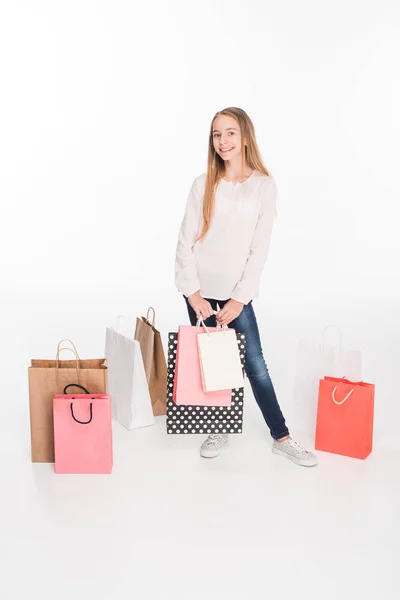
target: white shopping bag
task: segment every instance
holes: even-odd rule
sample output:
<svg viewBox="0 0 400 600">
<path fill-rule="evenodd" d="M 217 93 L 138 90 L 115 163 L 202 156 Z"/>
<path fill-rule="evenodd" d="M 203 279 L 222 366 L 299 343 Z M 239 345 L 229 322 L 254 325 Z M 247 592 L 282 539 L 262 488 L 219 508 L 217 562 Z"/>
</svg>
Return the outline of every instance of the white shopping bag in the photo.
<svg viewBox="0 0 400 600">
<path fill-rule="evenodd" d="M 362 354 L 360 350 L 345 348 L 342 342 L 342 333 L 339 327 L 327 326 L 321 334 L 319 341 L 310 337 L 301 339 L 298 346 L 296 370 L 293 388 L 294 414 L 293 414 L 296 425 L 299 429 L 307 429 L 310 435 L 314 433 L 318 399 L 319 381 L 326 376 L 342 378 L 344 377 L 352 381 L 362 381 Z"/>
<path fill-rule="evenodd" d="M 106 327 L 106 335 L 105 354 L 108 366 L 108 385 L 112 403 L 112 413 L 115 420 L 129 430 L 154 424 L 154 416 L 139 342 L 120 333 L 112 327 Z"/>
<path fill-rule="evenodd" d="M 218 326 L 216 331 L 209 331 L 202 321 L 205 332 L 199 332 L 197 336 L 200 365 L 202 377 L 203 391 L 208 392 L 230 389 L 243 388 L 244 382 L 243 370 L 241 362 L 241 351 L 244 351 L 244 346 L 238 340 L 234 329 L 226 327 L 222 328 Z M 199 327 L 200 320 L 197 325 Z"/>
<path fill-rule="evenodd" d="M 353 381 L 360 381 L 362 378 L 362 356 L 360 351 L 356 350 L 352 350 L 343 347 L 342 338 L 342 333 L 339 327 L 327 326 L 323 332 L 321 341 L 317 349 L 317 357 L 318 379 L 322 379 L 326 376 L 342 378 L 344 377 Z M 330 328 L 336 330 L 337 340 L 328 343 L 327 336 L 327 332 Z"/>
</svg>

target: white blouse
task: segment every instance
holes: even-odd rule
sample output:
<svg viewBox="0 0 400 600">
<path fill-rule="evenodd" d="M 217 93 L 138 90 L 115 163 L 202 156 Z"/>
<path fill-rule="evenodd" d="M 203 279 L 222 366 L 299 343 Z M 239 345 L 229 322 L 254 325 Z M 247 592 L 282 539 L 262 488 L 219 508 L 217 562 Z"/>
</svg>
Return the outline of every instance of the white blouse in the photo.
<svg viewBox="0 0 400 600">
<path fill-rule="evenodd" d="M 235 299 L 245 304 L 258 296 L 261 276 L 267 258 L 274 219 L 276 215 L 276 186 L 274 178 L 263 174 L 255 170 L 246 181 L 234 183 L 221 179 L 217 186 L 215 197 L 215 207 L 209 231 L 201 241 L 195 242 L 202 229 L 202 207 L 206 173 L 200 175 L 194 179 L 187 200 L 185 213 L 179 232 L 175 262 L 175 285 L 182 294 L 189 296 L 199 290 L 203 298 L 222 300 Z"/>
</svg>

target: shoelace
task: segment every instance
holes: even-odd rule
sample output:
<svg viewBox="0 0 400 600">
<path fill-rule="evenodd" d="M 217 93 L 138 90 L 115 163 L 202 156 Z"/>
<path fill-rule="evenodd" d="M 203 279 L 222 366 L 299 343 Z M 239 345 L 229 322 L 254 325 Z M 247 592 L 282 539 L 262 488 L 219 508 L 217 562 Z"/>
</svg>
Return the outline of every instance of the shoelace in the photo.
<svg viewBox="0 0 400 600">
<path fill-rule="evenodd" d="M 292 448 L 295 454 L 299 455 L 308 456 L 309 454 L 309 452 L 299 445 L 295 440 L 291 439 L 287 440 L 288 445 Z"/>
<path fill-rule="evenodd" d="M 219 434 L 210 434 L 207 440 L 206 441 L 206 445 L 209 446 L 216 446 L 219 441 L 222 441 L 222 436 Z"/>
</svg>

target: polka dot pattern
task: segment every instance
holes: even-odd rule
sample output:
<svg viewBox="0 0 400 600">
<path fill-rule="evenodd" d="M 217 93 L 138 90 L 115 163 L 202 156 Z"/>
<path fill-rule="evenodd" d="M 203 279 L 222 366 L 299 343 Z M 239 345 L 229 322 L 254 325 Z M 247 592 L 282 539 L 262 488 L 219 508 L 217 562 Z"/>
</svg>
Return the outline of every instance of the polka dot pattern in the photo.
<svg viewBox="0 0 400 600">
<path fill-rule="evenodd" d="M 173 388 L 176 362 L 177 332 L 173 332 L 168 334 L 168 376 L 167 399 L 167 412 L 166 425 L 168 434 L 199 434 L 222 433 L 237 434 L 242 433 L 244 388 L 237 388 L 232 390 L 232 401 L 229 407 L 177 406 L 173 400 Z M 244 333 L 236 333 L 240 352 L 241 362 L 244 370 L 246 341 Z"/>
</svg>

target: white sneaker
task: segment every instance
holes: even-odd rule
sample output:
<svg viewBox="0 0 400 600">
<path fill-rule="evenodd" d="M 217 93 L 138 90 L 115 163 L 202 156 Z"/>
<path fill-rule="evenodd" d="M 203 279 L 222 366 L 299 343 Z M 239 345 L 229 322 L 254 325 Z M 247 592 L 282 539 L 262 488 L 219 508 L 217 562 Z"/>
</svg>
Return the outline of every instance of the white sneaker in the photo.
<svg viewBox="0 0 400 600">
<path fill-rule="evenodd" d="M 317 465 L 318 461 L 315 455 L 302 447 L 296 442 L 291 438 L 290 438 L 282 442 L 279 442 L 275 440 L 272 447 L 272 452 L 274 453 L 288 458 L 297 464 L 301 466 L 305 466 L 309 467 Z"/>
<path fill-rule="evenodd" d="M 220 454 L 220 449 L 228 440 L 228 434 L 210 434 L 206 440 L 202 443 L 200 450 L 200 455 L 205 458 L 214 458 Z"/>
</svg>

